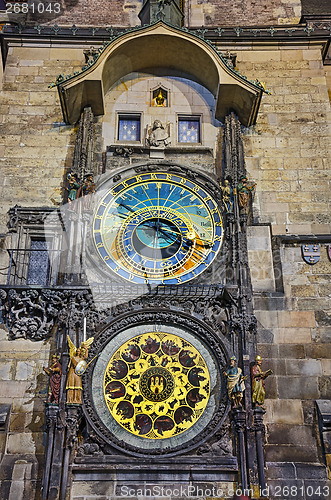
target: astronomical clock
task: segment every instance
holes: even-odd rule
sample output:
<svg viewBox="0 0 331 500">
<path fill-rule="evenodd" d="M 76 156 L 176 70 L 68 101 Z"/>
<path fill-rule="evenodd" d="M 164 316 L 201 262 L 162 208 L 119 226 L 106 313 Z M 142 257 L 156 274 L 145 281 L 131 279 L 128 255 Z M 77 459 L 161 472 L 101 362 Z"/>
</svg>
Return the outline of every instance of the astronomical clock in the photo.
<svg viewBox="0 0 331 500">
<path fill-rule="evenodd" d="M 187 179 L 182 175 L 161 171 L 154 171 L 133 175 L 119 182 L 102 196 L 95 213 L 93 224 L 93 236 L 95 248 L 99 257 L 109 269 L 125 280 L 138 284 L 147 283 L 152 285 L 165 284 L 175 285 L 188 282 L 198 276 L 212 263 L 219 251 L 223 240 L 222 218 L 217 201 L 212 196 L 202 185 L 192 179 Z"/>
<path fill-rule="evenodd" d="M 119 315 L 114 315 L 95 339 L 88 356 L 96 359 L 87 370 L 84 376 L 86 418 L 94 432 L 116 449 L 139 455 L 180 454 L 202 445 L 224 421 L 227 405 L 226 390 L 222 381 L 221 369 L 227 362 L 227 341 L 222 342 L 211 326 L 203 322 L 203 314 L 194 314 L 190 308 L 200 305 L 202 311 L 207 304 L 194 296 L 199 278 L 219 257 L 222 247 L 224 231 L 217 185 L 197 171 L 160 163 L 151 167 L 128 168 L 101 183 L 94 204 L 93 224 L 88 250 L 89 259 L 94 275 L 106 274 L 109 280 L 128 286 L 147 285 L 149 292 L 145 298 L 134 297 L 129 310 L 123 305 L 118 306 Z M 190 291 L 188 297 L 183 296 L 183 288 Z M 174 298 L 165 290 L 172 291 Z M 160 294 L 160 288 L 166 293 Z"/>
</svg>

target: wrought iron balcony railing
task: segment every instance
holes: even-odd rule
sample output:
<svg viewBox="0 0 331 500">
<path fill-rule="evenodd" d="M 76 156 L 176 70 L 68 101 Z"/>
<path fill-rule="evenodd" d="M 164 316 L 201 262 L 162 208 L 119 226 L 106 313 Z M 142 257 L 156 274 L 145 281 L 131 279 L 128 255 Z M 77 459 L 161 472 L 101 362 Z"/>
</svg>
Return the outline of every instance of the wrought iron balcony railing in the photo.
<svg viewBox="0 0 331 500">
<path fill-rule="evenodd" d="M 24 286 L 37 285 L 51 287 L 62 284 L 63 274 L 60 270 L 61 262 L 61 256 L 64 252 L 60 250 L 50 250 L 46 248 L 32 248 L 30 249 L 8 249 L 9 261 L 8 266 L 2 269 L 2 275 L 6 274 L 6 284 L 13 286 Z"/>
</svg>

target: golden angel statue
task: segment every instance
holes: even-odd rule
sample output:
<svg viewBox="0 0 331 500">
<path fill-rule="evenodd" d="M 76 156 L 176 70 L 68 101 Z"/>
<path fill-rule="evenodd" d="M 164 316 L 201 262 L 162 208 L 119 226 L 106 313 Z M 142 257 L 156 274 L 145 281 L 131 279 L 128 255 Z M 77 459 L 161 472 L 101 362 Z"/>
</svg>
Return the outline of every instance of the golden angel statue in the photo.
<svg viewBox="0 0 331 500">
<path fill-rule="evenodd" d="M 91 337 L 85 341 L 81 343 L 80 347 L 78 348 L 75 346 L 68 335 L 67 337 L 69 346 L 69 351 L 70 361 L 68 367 L 68 373 L 66 386 L 67 394 L 66 402 L 72 404 L 82 404 L 82 393 L 83 389 L 82 385 L 81 376 L 85 371 L 87 367 L 88 349 L 93 342 L 95 337 Z"/>
</svg>

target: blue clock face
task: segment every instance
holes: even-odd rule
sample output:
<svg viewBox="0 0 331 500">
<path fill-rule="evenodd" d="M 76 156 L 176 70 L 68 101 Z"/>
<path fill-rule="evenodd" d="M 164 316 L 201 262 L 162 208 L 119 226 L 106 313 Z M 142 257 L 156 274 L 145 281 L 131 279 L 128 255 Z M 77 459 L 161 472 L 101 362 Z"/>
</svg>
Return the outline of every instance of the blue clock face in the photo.
<svg viewBox="0 0 331 500">
<path fill-rule="evenodd" d="M 189 281 L 205 270 L 211 263 L 220 249 L 223 237 L 222 219 L 217 204 L 200 185 L 179 175 L 160 172 L 135 175 L 119 183 L 103 197 L 96 210 L 93 225 L 93 233 L 96 250 L 107 266 L 124 279 L 136 283 L 163 284 L 177 284 Z"/>
</svg>

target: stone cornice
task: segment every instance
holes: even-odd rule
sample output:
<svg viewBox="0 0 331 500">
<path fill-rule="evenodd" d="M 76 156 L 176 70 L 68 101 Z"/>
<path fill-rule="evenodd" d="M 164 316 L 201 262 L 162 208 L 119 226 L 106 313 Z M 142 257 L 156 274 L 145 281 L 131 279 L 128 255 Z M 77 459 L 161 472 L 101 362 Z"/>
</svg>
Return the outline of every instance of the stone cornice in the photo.
<svg viewBox="0 0 331 500">
<path fill-rule="evenodd" d="M 314 19 L 307 19 L 307 23 L 291 25 L 280 25 L 247 27 L 243 26 L 225 27 L 218 26 L 212 27 L 188 28 L 184 27 L 180 28 L 176 27 L 178 30 L 195 35 L 203 39 L 213 42 L 231 41 L 235 42 L 242 41 L 254 41 L 259 40 L 264 42 L 268 41 L 293 40 L 323 40 L 331 37 L 331 19 L 325 18 L 317 19 L 314 15 Z M 116 27 L 78 26 L 74 25 L 70 26 L 48 25 L 27 25 L 10 23 L 4 26 L 2 32 L 3 38 L 15 38 L 19 37 L 28 40 L 35 40 L 48 39 L 61 41 L 69 39 L 80 41 L 87 40 L 90 42 L 94 40 L 99 43 L 105 41 L 110 41 L 125 33 L 140 31 L 148 26 L 124 27 Z"/>
</svg>

